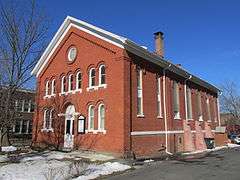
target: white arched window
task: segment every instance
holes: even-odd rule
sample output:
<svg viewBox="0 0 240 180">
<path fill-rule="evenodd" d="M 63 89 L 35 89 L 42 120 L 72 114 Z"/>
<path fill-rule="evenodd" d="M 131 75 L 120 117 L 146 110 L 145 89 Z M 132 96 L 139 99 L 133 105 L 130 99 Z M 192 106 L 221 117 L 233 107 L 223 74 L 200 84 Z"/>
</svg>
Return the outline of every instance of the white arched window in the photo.
<svg viewBox="0 0 240 180">
<path fill-rule="evenodd" d="M 66 77 L 64 75 L 61 80 L 61 93 L 67 92 L 66 91 Z"/>
<path fill-rule="evenodd" d="M 45 109 L 47 110 L 44 110 L 44 120 L 43 129 L 50 129 L 50 117 L 51 119 L 50 114 L 51 113 L 49 109 Z"/>
<path fill-rule="evenodd" d="M 88 109 L 88 130 L 94 130 L 94 106 L 92 105 L 90 105 Z"/>
<path fill-rule="evenodd" d="M 99 85 L 103 85 L 106 84 L 106 76 L 105 69 L 105 65 L 101 65 L 99 68 Z"/>
<path fill-rule="evenodd" d="M 45 96 L 48 96 L 50 92 L 50 85 L 49 81 L 47 81 L 45 87 Z"/>
<path fill-rule="evenodd" d="M 105 109 L 104 104 L 100 104 L 98 108 L 98 130 L 100 130 L 100 131 L 105 129 Z"/>
<path fill-rule="evenodd" d="M 82 73 L 79 71 L 76 75 L 76 88 L 77 90 L 81 89 L 82 83 Z"/>
<path fill-rule="evenodd" d="M 95 73 L 95 69 L 93 68 L 91 68 L 89 72 L 89 87 L 94 87 L 95 85 L 95 78 L 96 74 Z"/>
<path fill-rule="evenodd" d="M 73 89 L 73 82 L 74 84 L 73 80 L 74 82 L 73 78 L 73 74 L 70 74 L 68 78 L 68 91 L 72 91 Z"/>
<path fill-rule="evenodd" d="M 54 78 L 51 83 L 51 95 L 54 95 L 56 92 L 56 82 Z"/>
</svg>

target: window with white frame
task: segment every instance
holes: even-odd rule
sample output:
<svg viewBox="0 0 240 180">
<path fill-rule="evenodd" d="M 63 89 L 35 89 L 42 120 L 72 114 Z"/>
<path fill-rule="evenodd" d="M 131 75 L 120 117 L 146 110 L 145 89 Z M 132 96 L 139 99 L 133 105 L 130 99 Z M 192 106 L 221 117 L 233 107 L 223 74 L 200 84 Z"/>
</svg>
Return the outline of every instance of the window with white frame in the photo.
<svg viewBox="0 0 240 180">
<path fill-rule="evenodd" d="M 65 93 L 66 91 L 66 78 L 64 75 L 61 80 L 61 93 Z"/>
<path fill-rule="evenodd" d="M 175 81 L 173 81 L 173 105 L 174 119 L 180 119 L 180 111 L 179 96 L 179 86 L 177 82 Z"/>
<path fill-rule="evenodd" d="M 210 103 L 208 96 L 206 100 L 207 116 L 207 121 L 211 121 L 211 116 Z"/>
<path fill-rule="evenodd" d="M 99 68 L 99 85 L 102 85 L 106 84 L 106 78 L 105 65 L 101 65 Z"/>
<path fill-rule="evenodd" d="M 197 104 L 196 102 L 197 107 L 196 107 L 198 119 L 199 121 L 203 121 L 202 108 L 202 106 L 201 93 L 199 90 L 197 93 L 196 99 L 197 97 Z"/>
<path fill-rule="evenodd" d="M 162 113 L 161 100 L 161 79 L 159 75 L 157 75 L 157 115 L 158 117 L 162 117 Z"/>
<path fill-rule="evenodd" d="M 89 72 L 89 87 L 94 87 L 95 85 L 95 75 L 96 77 L 95 69 L 93 68 L 91 68 Z"/>
<path fill-rule="evenodd" d="M 142 86 L 143 88 L 142 83 L 142 71 L 139 67 L 137 70 L 137 115 L 142 116 L 143 116 L 143 93 Z"/>
<path fill-rule="evenodd" d="M 50 92 L 50 85 L 49 81 L 47 81 L 45 87 L 45 96 L 48 96 Z"/>
<path fill-rule="evenodd" d="M 216 111 L 217 107 L 217 103 L 215 98 L 214 97 L 213 104 L 213 109 L 214 117 L 214 121 L 217 122 L 217 109 Z"/>
<path fill-rule="evenodd" d="M 56 92 L 56 82 L 54 78 L 51 83 L 51 95 L 54 95 Z"/>
<path fill-rule="evenodd" d="M 105 109 L 104 104 L 100 104 L 98 108 L 98 130 L 104 130 L 105 128 Z"/>
<path fill-rule="evenodd" d="M 187 119 L 193 119 L 192 114 L 192 99 L 191 90 L 188 86 L 187 88 L 186 97 L 187 95 L 186 99 L 187 97 Z"/>
<path fill-rule="evenodd" d="M 47 110 L 44 110 L 44 120 L 43 129 L 49 130 L 47 129 L 52 129 L 52 116 L 53 110 L 49 109 L 45 109 Z"/>
<path fill-rule="evenodd" d="M 74 87 L 73 88 L 74 82 L 73 74 L 70 74 L 68 78 L 68 91 L 72 91 Z"/>
<path fill-rule="evenodd" d="M 77 72 L 76 77 L 76 88 L 77 90 L 81 89 L 82 83 L 82 74 L 79 70 L 79 72 Z"/>
<path fill-rule="evenodd" d="M 92 105 L 90 105 L 88 109 L 88 130 L 94 130 L 94 106 Z"/>
<path fill-rule="evenodd" d="M 24 112 L 28 112 L 29 110 L 29 101 L 28 100 L 24 100 Z"/>
</svg>

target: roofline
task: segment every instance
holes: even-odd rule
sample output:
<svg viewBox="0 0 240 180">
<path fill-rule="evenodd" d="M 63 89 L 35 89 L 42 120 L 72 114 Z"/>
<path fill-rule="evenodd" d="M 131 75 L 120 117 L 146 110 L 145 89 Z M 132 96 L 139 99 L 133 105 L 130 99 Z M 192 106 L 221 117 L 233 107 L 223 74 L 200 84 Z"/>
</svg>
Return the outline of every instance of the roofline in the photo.
<svg viewBox="0 0 240 180">
<path fill-rule="evenodd" d="M 139 56 L 150 61 L 155 64 L 158 65 L 163 68 L 169 67 L 170 63 L 171 64 L 170 68 L 168 68 L 169 71 L 174 73 L 184 78 L 188 78 L 191 74 L 192 78 L 189 81 L 193 82 L 208 89 L 217 93 L 220 92 L 220 89 L 204 80 L 194 75 L 170 62 L 166 60 L 165 60 L 156 54 L 153 53 L 148 51 L 148 50 L 143 48 L 132 41 L 128 40 L 126 42 L 125 49 L 130 51 Z"/>
<path fill-rule="evenodd" d="M 36 93 L 36 91 L 31 89 L 23 88 L 17 88 L 16 91 L 19 92 L 24 92 L 34 94 Z M 7 86 L 1 86 L 1 88 L 6 89 L 7 89 Z"/>
<path fill-rule="evenodd" d="M 195 76 L 183 69 L 178 67 L 174 64 L 168 61 L 163 59 L 159 56 L 145 49 L 134 42 L 124 37 L 122 37 L 102 29 L 92 25 L 85 22 L 69 16 L 67 16 L 45 50 L 34 68 L 30 74 L 35 75 L 38 77 L 43 68 L 46 64 L 49 58 L 50 58 L 54 51 L 60 43 L 64 36 L 68 31 L 71 27 L 75 27 L 86 32 L 104 40 L 113 44 L 119 47 L 127 50 L 163 68 L 168 67 L 171 63 L 171 67 L 168 70 L 184 78 L 188 78 L 191 74 L 192 78 L 189 81 L 193 82 L 208 89 L 217 93 L 220 92 L 220 89 L 196 76 Z"/>
</svg>

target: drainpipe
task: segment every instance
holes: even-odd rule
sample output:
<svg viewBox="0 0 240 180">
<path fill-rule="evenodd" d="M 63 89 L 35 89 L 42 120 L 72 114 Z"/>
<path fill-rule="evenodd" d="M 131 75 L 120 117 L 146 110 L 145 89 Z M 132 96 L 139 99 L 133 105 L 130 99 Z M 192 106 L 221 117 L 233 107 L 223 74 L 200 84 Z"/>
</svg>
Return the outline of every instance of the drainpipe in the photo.
<svg viewBox="0 0 240 180">
<path fill-rule="evenodd" d="M 188 75 L 190 76 L 186 79 L 185 78 L 184 85 L 184 93 L 185 107 L 185 119 L 187 120 L 188 111 L 187 106 L 187 87 L 186 82 L 192 78 L 192 75 Z"/>
<path fill-rule="evenodd" d="M 218 122 L 219 128 L 221 126 L 220 115 L 220 111 L 219 100 L 219 96 L 223 95 L 222 94 L 222 91 L 220 91 L 218 96 L 217 99 L 217 103 L 218 117 Z"/>
<path fill-rule="evenodd" d="M 168 66 L 163 69 L 163 101 L 164 111 L 164 115 L 165 131 L 165 135 L 166 149 L 166 153 L 172 155 L 172 153 L 168 151 L 168 129 L 167 124 L 166 105 L 166 70 L 171 67 L 172 64 L 169 64 Z"/>
</svg>

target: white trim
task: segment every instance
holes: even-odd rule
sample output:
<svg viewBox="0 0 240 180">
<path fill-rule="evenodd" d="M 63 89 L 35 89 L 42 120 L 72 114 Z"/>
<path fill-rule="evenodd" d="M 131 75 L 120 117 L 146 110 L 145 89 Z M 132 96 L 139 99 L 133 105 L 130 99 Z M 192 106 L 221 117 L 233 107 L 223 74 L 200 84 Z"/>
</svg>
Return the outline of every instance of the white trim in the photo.
<svg viewBox="0 0 240 180">
<path fill-rule="evenodd" d="M 105 67 L 107 67 L 103 64 L 101 65 L 100 66 L 98 70 L 99 72 L 99 78 L 98 81 L 99 79 L 99 83 L 98 87 L 105 86 L 106 84 L 106 68 Z M 103 84 L 101 83 L 102 77 L 101 69 L 104 67 L 105 68 L 105 75 L 104 73 L 105 79 L 105 83 Z"/>
<path fill-rule="evenodd" d="M 45 96 L 49 96 L 50 94 L 49 93 L 51 92 L 48 92 L 49 88 L 49 84 L 50 86 L 49 81 L 47 81 L 45 85 Z"/>
<path fill-rule="evenodd" d="M 105 129 L 105 107 L 103 103 L 101 103 L 100 105 L 99 103 L 98 110 L 98 131 L 104 131 Z M 103 125 L 103 129 L 100 128 L 101 118 L 101 114 L 100 109 L 103 105 L 104 110 L 104 114 Z"/>
<path fill-rule="evenodd" d="M 176 73 L 182 77 L 185 77 L 181 74 L 185 74 L 189 72 L 177 67 L 171 63 L 164 60 L 155 54 L 150 52 L 132 41 L 126 38 L 117 35 L 97 27 L 92 25 L 85 22 L 69 16 L 67 16 L 54 36 L 47 47 L 31 73 L 32 75 L 36 75 L 37 78 L 45 66 L 48 62 L 50 58 L 57 48 L 62 41 L 65 36 L 68 32 L 71 27 L 74 27 L 112 44 L 123 49 L 126 49 L 135 54 L 140 56 L 149 61 L 161 66 L 163 68 L 169 65 L 173 65 L 175 67 L 174 68 L 170 70 Z M 195 76 L 194 75 L 192 81 L 198 84 L 216 92 L 218 91 L 218 88 Z"/>
<path fill-rule="evenodd" d="M 172 130 L 170 131 L 135 131 L 131 132 L 131 135 L 134 136 L 149 135 L 159 135 L 174 134 L 183 134 L 184 132 L 184 130 Z M 196 133 L 196 130 L 191 130 L 191 133 Z M 202 130 L 203 133 L 207 131 L 206 130 Z M 215 132 L 215 130 L 210 130 L 213 132 Z"/>
<path fill-rule="evenodd" d="M 78 91 L 82 89 L 82 75 L 81 71 L 78 71 L 76 75 L 76 84 L 75 91 Z M 80 89 L 79 87 L 78 89 L 79 83 L 79 75 L 81 75 L 81 80 L 80 78 L 81 85 Z"/>
<path fill-rule="evenodd" d="M 90 88 L 94 88 L 96 85 L 96 72 L 95 68 L 91 68 L 89 71 L 89 72 L 88 76 L 89 74 L 88 82 L 89 80 L 89 85 L 88 85 L 90 90 Z M 94 78 L 94 85 L 91 84 L 93 83 L 92 78 L 93 78 L 92 73 L 93 69 L 94 71 L 94 75 L 95 73 Z"/>
<path fill-rule="evenodd" d="M 55 95 L 56 91 L 56 82 L 54 78 L 51 82 L 51 95 Z"/>
<path fill-rule="evenodd" d="M 73 78 L 73 81 L 72 81 L 71 77 L 72 79 L 73 75 L 74 74 L 70 74 L 68 77 L 68 93 L 71 93 L 73 90 L 73 88 L 71 88 L 71 84 L 75 82 L 73 82 L 75 80 Z"/>
<path fill-rule="evenodd" d="M 94 130 L 94 113 L 95 115 L 94 110 L 94 106 L 92 105 L 91 104 L 88 108 L 88 131 L 90 131 Z M 93 128 L 90 128 L 90 124 L 91 118 L 92 118 L 90 114 L 91 113 L 90 109 L 91 110 L 92 107 L 93 109 Z"/>
<path fill-rule="evenodd" d="M 41 132 L 54 132 L 53 128 L 48 128 L 50 129 L 44 128 L 43 129 L 42 127 Z"/>
<path fill-rule="evenodd" d="M 175 131 L 135 131 L 131 132 L 131 135 L 154 135 L 161 134 L 165 135 L 166 133 L 169 134 L 180 134 L 185 132 L 182 130 L 177 130 Z"/>
<path fill-rule="evenodd" d="M 66 89 L 64 89 L 64 80 L 65 80 L 65 83 L 66 83 L 66 76 L 62 76 L 62 78 L 61 78 L 61 94 L 65 94 L 66 93 L 65 91 L 66 91 Z M 66 84 L 65 84 L 66 85 Z"/>
<path fill-rule="evenodd" d="M 123 45 L 127 39 L 117 35 L 104 30 L 92 25 L 85 22 L 69 16 L 68 15 L 58 30 L 42 55 L 40 59 L 30 74 L 34 74 L 38 77 L 41 72 L 48 61 L 65 36 L 68 32 L 71 27 L 75 27 L 76 28 L 92 35 L 103 40 L 115 45 L 121 48 L 124 48 Z"/>
<path fill-rule="evenodd" d="M 161 90 L 161 77 L 157 76 L 157 100 L 158 108 L 157 113 L 158 111 L 157 116 L 157 118 L 162 118 L 162 98 L 161 93 L 162 95 Z"/>
<path fill-rule="evenodd" d="M 137 117 L 144 117 L 143 108 L 143 76 L 142 69 L 138 68 L 137 71 L 137 102 L 139 97 L 140 99 L 141 97 L 141 102 L 140 102 L 141 104 L 141 108 L 139 113 L 138 111 L 138 101 L 137 104 Z M 139 79 L 139 87 L 138 84 L 138 77 Z"/>
</svg>

